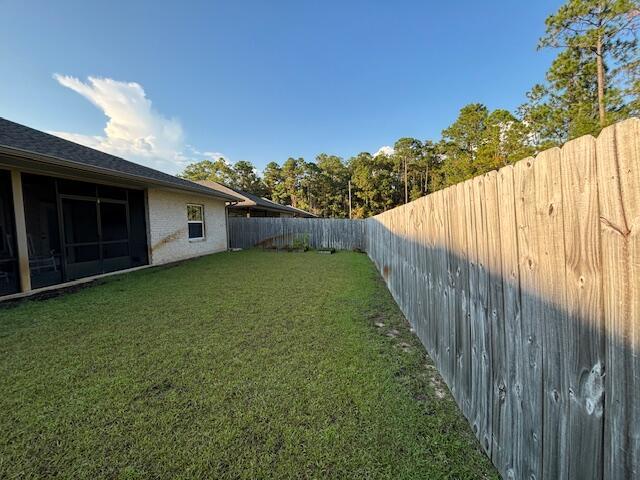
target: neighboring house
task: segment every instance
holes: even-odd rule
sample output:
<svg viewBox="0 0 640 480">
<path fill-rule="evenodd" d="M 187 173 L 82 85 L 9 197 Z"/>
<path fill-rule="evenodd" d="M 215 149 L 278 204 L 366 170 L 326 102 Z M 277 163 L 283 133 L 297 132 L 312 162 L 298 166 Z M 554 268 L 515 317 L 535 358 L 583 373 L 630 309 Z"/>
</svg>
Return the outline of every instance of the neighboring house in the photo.
<svg viewBox="0 0 640 480">
<path fill-rule="evenodd" d="M 154 265 L 227 250 L 226 202 L 243 200 L 236 195 L 214 190 L 30 128 L 4 119 L 0 118 L 0 296 L 62 284 L 78 279 L 146 265 Z"/>
<path fill-rule="evenodd" d="M 215 190 L 219 192 L 240 197 L 242 200 L 236 203 L 230 203 L 228 207 L 228 213 L 230 217 L 307 217 L 305 218 L 317 217 L 313 214 L 291 206 L 281 205 L 269 200 L 235 188 L 228 187 L 217 182 L 204 180 L 202 181 L 197 181 L 197 183 Z"/>
</svg>

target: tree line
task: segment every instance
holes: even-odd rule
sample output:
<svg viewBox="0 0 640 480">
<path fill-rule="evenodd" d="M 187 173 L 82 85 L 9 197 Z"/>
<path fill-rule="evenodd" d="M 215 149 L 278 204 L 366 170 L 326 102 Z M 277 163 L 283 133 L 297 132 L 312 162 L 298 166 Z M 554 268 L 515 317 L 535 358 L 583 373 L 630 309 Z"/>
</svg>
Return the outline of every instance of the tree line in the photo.
<svg viewBox="0 0 640 480">
<path fill-rule="evenodd" d="M 314 161 L 290 157 L 281 164 L 270 162 L 260 176 L 250 162 L 242 160 L 230 165 L 225 159 L 207 160 L 189 165 L 180 176 L 194 180 L 209 179 L 326 217 L 349 217 L 349 192 L 351 188 L 351 214 L 355 219 L 370 216 L 443 188 L 498 168 L 585 134 L 597 135 L 602 128 L 619 120 L 640 115 L 640 60 L 637 37 L 640 26 L 640 0 L 569 0 L 546 20 L 546 31 L 537 48 L 552 48 L 558 51 L 542 83 L 534 85 L 526 95 L 526 102 L 514 111 L 500 109 L 492 110 L 477 102 L 462 107 L 456 120 L 444 130 L 439 140 L 422 140 L 414 138 L 399 138 L 391 151 L 381 151 L 376 154 L 362 152 L 348 159 L 324 153 L 319 154 Z"/>
</svg>

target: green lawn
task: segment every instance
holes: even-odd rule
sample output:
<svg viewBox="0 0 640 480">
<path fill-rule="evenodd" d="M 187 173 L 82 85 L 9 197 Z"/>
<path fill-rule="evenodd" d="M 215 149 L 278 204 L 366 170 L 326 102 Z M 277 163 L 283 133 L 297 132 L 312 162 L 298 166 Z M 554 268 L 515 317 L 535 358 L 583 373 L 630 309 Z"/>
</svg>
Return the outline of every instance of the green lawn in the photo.
<svg viewBox="0 0 640 480">
<path fill-rule="evenodd" d="M 432 365 L 366 256 L 352 252 L 332 255 L 246 251 L 215 255 L 164 268 L 150 269 L 111 278 L 94 286 L 46 300 L 25 301 L 0 307 L 0 478 L 480 478 L 497 476 Z"/>
</svg>

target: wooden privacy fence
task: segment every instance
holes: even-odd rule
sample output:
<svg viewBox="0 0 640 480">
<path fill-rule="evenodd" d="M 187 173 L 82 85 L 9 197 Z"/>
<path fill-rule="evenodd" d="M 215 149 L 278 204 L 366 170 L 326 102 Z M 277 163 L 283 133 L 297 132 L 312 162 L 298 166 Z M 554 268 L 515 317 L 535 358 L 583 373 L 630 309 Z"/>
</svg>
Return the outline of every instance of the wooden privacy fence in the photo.
<svg viewBox="0 0 640 480">
<path fill-rule="evenodd" d="M 640 120 L 632 119 L 604 129 L 598 138 L 583 137 L 515 164 L 448 188 L 367 220 L 368 251 L 399 305 L 431 355 L 486 452 L 505 478 L 532 479 L 640 479 Z"/>
<path fill-rule="evenodd" d="M 311 246 L 344 249 L 365 249 L 383 276 L 393 296 L 432 357 L 488 456 L 506 479 L 640 479 L 640 119 L 631 119 L 604 129 L 597 139 L 587 136 L 506 167 L 437 192 L 363 221 L 322 219 L 230 218 L 230 245 L 245 248 L 267 241 L 288 241 L 295 235 L 308 233 Z"/>
<path fill-rule="evenodd" d="M 365 220 L 328 219 L 324 218 L 278 218 L 274 217 L 252 218 L 232 217 L 228 219 L 229 233 L 229 244 L 231 248 L 250 248 L 254 246 L 269 246 L 283 247 L 290 246 L 297 239 L 307 238 L 311 248 L 334 248 L 340 250 L 365 250 Z"/>
</svg>

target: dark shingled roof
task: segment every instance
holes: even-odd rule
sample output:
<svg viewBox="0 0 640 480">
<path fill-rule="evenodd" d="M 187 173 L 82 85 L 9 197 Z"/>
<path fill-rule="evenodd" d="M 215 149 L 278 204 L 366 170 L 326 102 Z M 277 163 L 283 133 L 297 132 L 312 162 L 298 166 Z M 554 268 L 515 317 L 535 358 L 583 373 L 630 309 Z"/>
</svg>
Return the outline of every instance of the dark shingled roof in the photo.
<svg viewBox="0 0 640 480">
<path fill-rule="evenodd" d="M 118 177 L 150 183 L 157 185 L 203 194 L 231 201 L 240 200 L 237 196 L 230 194 L 213 190 L 193 182 L 170 175 L 76 143 L 46 133 L 5 119 L 0 116 L 0 146 L 13 150 L 18 154 L 37 160 L 59 164 L 82 170 L 90 170 Z"/>
<path fill-rule="evenodd" d="M 317 217 L 314 214 L 291 206 L 278 204 L 272 201 L 236 188 L 229 187 L 217 182 L 207 180 L 197 181 L 198 183 L 223 193 L 233 194 L 239 197 L 242 197 L 242 201 L 240 201 L 235 205 L 230 206 L 230 208 L 262 208 L 273 211 L 278 211 L 304 217 Z"/>
</svg>

